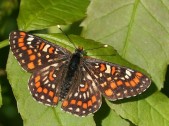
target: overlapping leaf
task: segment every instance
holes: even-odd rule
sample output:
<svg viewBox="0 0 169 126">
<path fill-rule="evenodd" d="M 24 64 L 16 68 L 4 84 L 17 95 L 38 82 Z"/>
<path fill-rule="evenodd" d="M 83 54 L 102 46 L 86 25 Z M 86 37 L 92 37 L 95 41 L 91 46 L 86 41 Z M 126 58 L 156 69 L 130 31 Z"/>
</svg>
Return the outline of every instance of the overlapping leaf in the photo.
<svg viewBox="0 0 169 126">
<path fill-rule="evenodd" d="M 89 0 L 85 0 L 81 1 L 77 0 L 47 0 L 21 0 L 20 10 L 19 12 L 18 21 L 19 29 L 22 30 L 28 31 L 29 30 L 34 30 L 46 28 L 50 26 L 61 24 L 69 24 L 76 21 L 80 20 L 86 16 L 85 14 L 87 6 L 88 6 L 89 2 Z"/>
</svg>

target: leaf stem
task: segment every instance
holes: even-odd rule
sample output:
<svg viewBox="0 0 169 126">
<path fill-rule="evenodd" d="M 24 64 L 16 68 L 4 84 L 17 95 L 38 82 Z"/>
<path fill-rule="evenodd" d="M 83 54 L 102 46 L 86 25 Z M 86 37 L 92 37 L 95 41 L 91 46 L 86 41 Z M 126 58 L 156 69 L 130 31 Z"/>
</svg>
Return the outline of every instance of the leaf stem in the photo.
<svg viewBox="0 0 169 126">
<path fill-rule="evenodd" d="M 0 49 L 5 47 L 9 45 L 9 42 L 7 40 L 3 40 L 5 41 L 0 42 Z"/>
</svg>

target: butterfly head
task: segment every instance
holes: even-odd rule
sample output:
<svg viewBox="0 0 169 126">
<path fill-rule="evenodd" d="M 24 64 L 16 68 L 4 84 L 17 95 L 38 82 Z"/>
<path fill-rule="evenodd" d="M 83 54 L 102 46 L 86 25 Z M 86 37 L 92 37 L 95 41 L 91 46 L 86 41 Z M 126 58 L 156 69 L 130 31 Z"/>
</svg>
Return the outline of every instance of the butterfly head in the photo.
<svg viewBox="0 0 169 126">
<path fill-rule="evenodd" d="M 82 57 L 87 55 L 87 52 L 82 48 L 84 47 L 80 46 L 75 50 L 75 53 L 81 54 L 79 55 Z"/>
</svg>

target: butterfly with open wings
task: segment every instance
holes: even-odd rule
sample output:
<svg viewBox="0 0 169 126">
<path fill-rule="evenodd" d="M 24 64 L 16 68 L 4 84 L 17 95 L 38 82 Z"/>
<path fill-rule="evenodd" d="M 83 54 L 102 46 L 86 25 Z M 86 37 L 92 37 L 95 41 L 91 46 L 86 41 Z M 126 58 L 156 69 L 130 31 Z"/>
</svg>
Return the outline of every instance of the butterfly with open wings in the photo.
<svg viewBox="0 0 169 126">
<path fill-rule="evenodd" d="M 86 116 L 97 111 L 100 107 L 102 103 L 102 95 L 109 100 L 113 101 L 138 95 L 145 91 L 151 84 L 151 80 L 147 76 L 140 72 L 132 69 L 108 62 L 93 58 L 84 55 L 85 50 L 82 48 L 76 48 L 74 53 L 72 53 L 66 49 L 34 35 L 32 35 L 22 31 L 15 31 L 10 33 L 10 38 L 9 38 L 11 50 L 18 61 L 22 68 L 28 72 L 32 73 L 28 83 L 29 89 L 32 95 L 35 100 L 49 106 L 56 106 L 60 100 L 62 103 L 61 108 L 65 111 L 73 114 L 79 116 Z"/>
</svg>

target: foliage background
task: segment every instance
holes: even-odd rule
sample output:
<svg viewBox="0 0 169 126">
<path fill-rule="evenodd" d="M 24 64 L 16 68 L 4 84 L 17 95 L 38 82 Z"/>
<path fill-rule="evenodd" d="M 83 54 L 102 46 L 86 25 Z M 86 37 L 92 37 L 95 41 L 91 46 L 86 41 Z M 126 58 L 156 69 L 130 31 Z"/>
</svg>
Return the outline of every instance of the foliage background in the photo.
<svg viewBox="0 0 169 126">
<path fill-rule="evenodd" d="M 21 2 L 16 0 L 2 0 L 0 3 L 0 82 L 0 106 L 0 126 L 13 125 L 21 126 L 22 125 L 47 125 L 51 126 L 55 125 L 60 126 L 68 125 L 73 126 L 77 125 L 92 126 L 97 125 L 110 126 L 108 125 L 123 126 L 135 125 L 142 126 L 157 126 L 161 125 L 165 126 L 169 126 L 169 112 L 168 108 L 169 104 L 169 69 L 167 72 L 167 66 L 169 62 L 169 0 L 109 0 L 105 1 L 99 0 L 94 0 L 90 1 L 86 0 L 81 1 L 77 0 L 52 0 L 48 1 L 42 0 L 22 0 Z M 49 33 L 39 36 L 68 48 L 73 51 L 72 47 L 65 37 L 61 34 L 48 34 L 58 32 L 55 27 L 57 24 L 64 25 L 63 27 L 66 33 L 70 34 L 73 41 L 77 44 L 83 45 L 85 48 L 99 46 L 98 42 L 112 46 L 111 48 L 88 53 L 98 58 L 130 67 L 141 71 L 151 76 L 153 82 L 149 89 L 140 96 L 111 103 L 111 102 L 105 100 L 99 111 L 93 115 L 83 118 L 75 117 L 65 113 L 60 110 L 60 105 L 55 108 L 52 108 L 39 104 L 32 99 L 27 88 L 27 81 L 31 75 L 23 71 L 9 51 L 8 36 L 11 31 L 18 29 L 35 33 Z M 113 56 L 107 56 L 113 53 L 115 48 L 120 55 Z M 107 57 L 99 56 L 99 52 L 104 53 Z M 73 35 L 80 35 L 84 37 L 75 36 Z"/>
</svg>

